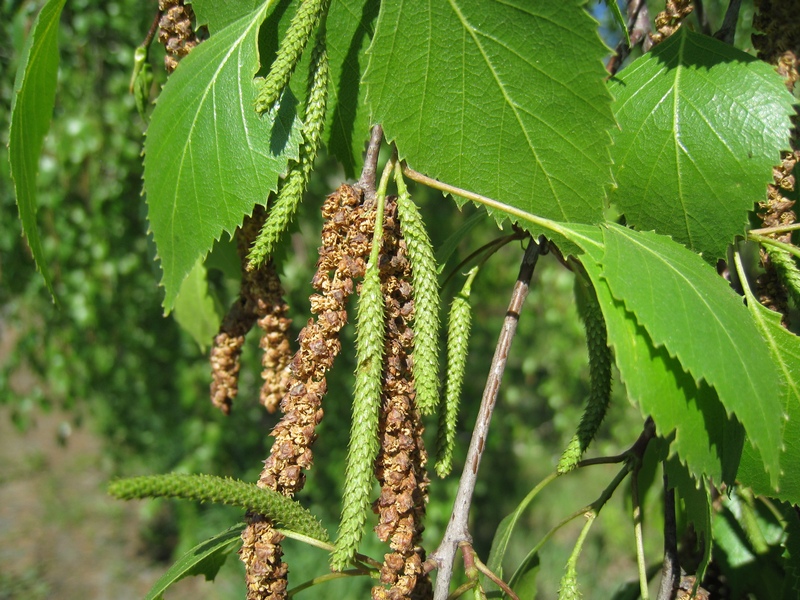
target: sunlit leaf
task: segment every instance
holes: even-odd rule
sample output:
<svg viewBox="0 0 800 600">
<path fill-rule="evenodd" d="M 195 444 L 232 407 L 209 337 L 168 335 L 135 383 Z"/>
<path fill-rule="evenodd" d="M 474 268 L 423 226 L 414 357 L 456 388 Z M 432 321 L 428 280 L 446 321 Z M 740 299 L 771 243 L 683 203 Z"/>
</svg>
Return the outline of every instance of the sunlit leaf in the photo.
<svg viewBox="0 0 800 600">
<path fill-rule="evenodd" d="M 232 233 L 257 203 L 265 203 L 270 191 L 274 191 L 289 159 L 297 157 L 299 128 L 294 98 L 288 90 L 277 113 L 259 117 L 254 110 L 256 87 L 252 79 L 259 67 L 257 44 L 259 28 L 274 0 L 267 0 L 259 10 L 232 23 L 195 48 L 171 75 L 156 104 L 145 142 L 144 180 L 149 210 L 148 216 L 162 267 L 166 311 L 171 310 L 181 284 L 199 258 L 204 256 L 223 232 Z"/>
<path fill-rule="evenodd" d="M 388 139 L 396 141 L 399 153 L 415 169 L 458 186 L 493 197 L 531 213 L 561 220 L 593 223 L 601 220 L 604 186 L 610 183 L 609 130 L 614 124 L 601 60 L 608 51 L 597 35 L 597 25 L 583 9 L 584 1 L 516 0 L 507 2 L 479 0 L 407 0 L 383 3 L 364 78 L 373 121 L 382 124 Z"/>
<path fill-rule="evenodd" d="M 207 270 L 203 260 L 199 259 L 187 277 L 183 282 L 175 302 L 174 311 L 174 316 L 183 330 L 190 334 L 202 351 L 207 350 L 218 331 L 223 316 L 213 298 L 209 293 L 207 278 Z"/>
<path fill-rule="evenodd" d="M 772 181 L 772 166 L 780 162 L 780 150 L 787 149 L 793 99 L 774 67 L 718 40 L 683 29 L 633 63 L 612 80 L 610 89 L 615 98 L 614 111 L 620 126 L 612 151 L 618 188 L 609 197 L 625 215 L 629 225 L 666 234 L 712 261 L 725 256 L 727 245 L 745 231 L 748 213 L 764 197 L 766 184 Z"/>
<path fill-rule="evenodd" d="M 704 380 L 715 389 L 723 406 L 742 423 L 752 444 L 760 450 L 772 482 L 777 482 L 784 408 L 780 398 L 780 379 L 768 349 L 740 297 L 731 290 L 727 282 L 696 254 L 667 237 L 650 232 L 638 232 L 616 225 L 603 226 L 605 249 L 602 260 L 603 274 L 614 297 L 623 302 L 649 334 L 655 347 L 664 346 L 698 382 Z"/>
<path fill-rule="evenodd" d="M 37 209 L 36 182 L 40 156 L 44 139 L 49 129 L 54 106 L 59 58 L 58 47 L 58 33 L 59 19 L 66 0 L 49 0 L 38 15 L 26 40 L 16 77 L 11 104 L 11 121 L 8 146 L 10 171 L 14 186 L 22 227 L 35 261 L 51 294 L 54 295 L 51 275 L 46 263 L 36 222 Z"/>
</svg>

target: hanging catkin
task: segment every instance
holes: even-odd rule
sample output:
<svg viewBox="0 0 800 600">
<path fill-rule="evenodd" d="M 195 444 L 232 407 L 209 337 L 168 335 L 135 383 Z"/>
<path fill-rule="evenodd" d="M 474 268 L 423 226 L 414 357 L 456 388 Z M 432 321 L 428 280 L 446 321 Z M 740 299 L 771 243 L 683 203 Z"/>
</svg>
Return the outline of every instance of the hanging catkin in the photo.
<svg viewBox="0 0 800 600">
<path fill-rule="evenodd" d="M 413 286 L 409 283 L 413 269 L 408 257 L 407 240 L 400 238 L 394 203 L 387 199 L 384 235 L 384 248 L 387 255 L 381 264 L 382 289 L 386 313 L 385 354 L 382 389 L 382 405 L 379 426 L 379 453 L 375 463 L 375 474 L 381 486 L 380 496 L 372 507 L 380 519 L 375 531 L 380 541 L 389 542 L 391 551 L 385 555 L 379 581 L 384 585 L 372 587 L 372 595 L 375 600 L 387 600 L 391 598 L 429 598 L 433 595 L 430 579 L 422 570 L 425 555 L 421 541 L 429 481 L 425 469 L 427 456 L 422 439 L 423 428 L 416 404 L 415 383 L 411 355 L 417 334 L 411 328 L 416 308 Z"/>
<path fill-rule="evenodd" d="M 178 65 L 180 59 L 186 56 L 199 42 L 193 30 L 192 23 L 194 16 L 191 6 L 184 5 L 183 0 L 159 0 L 159 9 L 162 14 L 159 24 L 158 40 L 164 45 L 166 52 L 164 61 L 167 73 L 172 73 Z"/>
</svg>

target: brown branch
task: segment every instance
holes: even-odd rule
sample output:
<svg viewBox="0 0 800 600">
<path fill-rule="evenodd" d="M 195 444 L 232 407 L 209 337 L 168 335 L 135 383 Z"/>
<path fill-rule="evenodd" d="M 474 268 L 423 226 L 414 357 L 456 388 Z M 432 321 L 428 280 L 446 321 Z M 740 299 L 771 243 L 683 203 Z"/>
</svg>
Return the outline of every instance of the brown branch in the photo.
<svg viewBox="0 0 800 600">
<path fill-rule="evenodd" d="M 640 43 L 644 43 L 646 47 L 642 47 L 645 52 L 649 49 L 649 39 L 646 35 L 651 31 L 650 19 L 647 5 L 645 0 L 628 0 L 627 5 L 627 25 L 631 45 L 629 47 L 624 39 L 618 44 L 615 50 L 615 55 L 611 57 L 606 68 L 611 75 L 614 76 L 630 53 L 631 49 Z"/>
<path fill-rule="evenodd" d="M 377 165 L 383 137 L 382 125 L 375 125 L 372 130 L 369 142 L 367 146 L 362 172 L 359 180 L 357 186 L 363 190 L 367 203 L 371 203 L 374 199 L 376 191 L 376 181 Z"/>
<path fill-rule="evenodd" d="M 664 488 L 664 557 L 662 567 L 662 578 L 656 600 L 670 600 L 674 598 L 679 586 L 681 575 L 677 544 L 677 532 L 675 508 L 675 488 L 670 489 L 666 469 L 666 464 L 664 464 L 663 484 Z"/>
<path fill-rule="evenodd" d="M 468 518 L 479 466 L 485 446 L 488 431 L 511 344 L 515 334 L 521 310 L 529 289 L 529 284 L 542 247 L 531 239 L 525 252 L 506 315 L 500 334 L 485 387 L 475 427 L 472 436 L 451 517 L 441 543 L 430 557 L 439 567 L 434 596 L 434 600 L 447 600 L 455 556 L 459 543 L 472 541 L 468 529 Z"/>
<path fill-rule="evenodd" d="M 503 590 L 504 593 L 512 600 L 519 600 L 519 598 L 507 584 L 487 567 L 480 559 L 471 544 L 463 541 L 460 545 L 466 565 L 467 559 L 469 553 L 471 562 L 478 571 L 482 573 Z"/>
</svg>

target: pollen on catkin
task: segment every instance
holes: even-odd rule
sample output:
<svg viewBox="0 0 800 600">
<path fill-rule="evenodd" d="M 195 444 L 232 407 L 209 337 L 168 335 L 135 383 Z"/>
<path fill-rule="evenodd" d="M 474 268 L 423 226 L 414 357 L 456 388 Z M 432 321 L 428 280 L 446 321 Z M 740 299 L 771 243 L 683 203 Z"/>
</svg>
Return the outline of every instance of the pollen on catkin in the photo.
<svg viewBox="0 0 800 600">
<path fill-rule="evenodd" d="M 694 9 L 694 7 L 691 0 L 666 0 L 665 9 L 658 14 L 655 20 L 657 32 L 649 34 L 650 39 L 654 45 L 661 43 L 679 29 L 683 21 Z"/>
</svg>

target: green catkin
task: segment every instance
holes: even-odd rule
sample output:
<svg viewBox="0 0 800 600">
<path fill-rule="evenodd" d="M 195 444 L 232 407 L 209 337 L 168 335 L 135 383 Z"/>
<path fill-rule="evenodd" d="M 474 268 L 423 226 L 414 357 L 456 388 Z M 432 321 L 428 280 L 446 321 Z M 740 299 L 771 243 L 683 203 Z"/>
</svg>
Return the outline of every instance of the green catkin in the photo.
<svg viewBox="0 0 800 600">
<path fill-rule="evenodd" d="M 791 254 L 783 249 L 773 246 L 765 245 L 764 247 L 769 257 L 779 276 L 796 307 L 800 307 L 800 270 Z"/>
<path fill-rule="evenodd" d="M 177 498 L 236 506 L 266 516 L 290 530 L 324 542 L 328 541 L 328 534 L 317 519 L 297 502 L 273 490 L 265 489 L 243 481 L 201 474 L 166 474 L 122 479 L 109 483 L 108 492 L 114 497 L 125 500 L 160 497 Z"/>
<path fill-rule="evenodd" d="M 578 275 L 575 282 L 575 291 L 579 312 L 585 324 L 590 370 L 590 390 L 588 402 L 577 430 L 558 463 L 557 470 L 559 474 L 565 474 L 573 470 L 594 437 L 605 415 L 610 398 L 611 388 L 611 371 L 612 355 L 607 343 L 607 335 L 605 323 L 600 306 L 593 288 L 584 278 Z"/>
<path fill-rule="evenodd" d="M 402 234 L 407 246 L 411 267 L 415 310 L 414 315 L 414 332 L 413 373 L 416 384 L 416 404 L 422 415 L 432 414 L 436 409 L 439 402 L 439 365 L 438 348 L 439 326 L 439 295 L 436 264 L 432 245 L 419 210 L 411 198 L 402 176 L 402 172 L 399 162 L 395 167 L 395 177 L 398 193 L 398 212 Z"/>
<path fill-rule="evenodd" d="M 309 86 L 304 123 L 301 133 L 302 138 L 297 163 L 292 164 L 274 204 L 269 210 L 268 216 L 248 256 L 248 269 L 253 270 L 269 259 L 272 255 L 283 233 L 288 227 L 296 212 L 308 183 L 321 143 L 321 136 L 325 121 L 329 81 L 329 64 L 327 52 L 325 31 L 322 27 L 317 38 L 311 62 L 309 76 Z"/>
<path fill-rule="evenodd" d="M 385 196 L 385 186 L 377 197 L 378 206 L 371 254 L 366 270 L 359 299 L 357 315 L 357 366 L 354 392 L 353 411 L 349 451 L 346 465 L 342 515 L 337 539 L 331 561 L 332 569 L 338 571 L 345 569 L 355 555 L 364 532 L 364 526 L 370 507 L 370 494 L 372 486 L 374 463 L 379 451 L 378 434 L 381 398 L 384 343 L 384 303 L 379 271 L 380 253 Z"/>
<path fill-rule="evenodd" d="M 471 323 L 471 308 L 469 302 L 472 283 L 478 271 L 477 265 L 471 269 L 461 291 L 454 299 L 452 303 L 449 318 L 447 346 L 447 376 L 444 407 L 440 410 L 439 425 L 437 440 L 437 461 L 435 469 L 439 477 L 444 478 L 451 472 L 460 397 L 464 381 Z"/>
<path fill-rule="evenodd" d="M 256 100 L 256 109 L 259 114 L 269 111 L 280 97 L 286 87 L 293 72 L 298 63 L 314 29 L 320 21 L 328 6 L 330 0 L 304 0 L 300 5 L 288 28 L 267 76 L 259 82 L 259 88 Z"/>
<path fill-rule="evenodd" d="M 579 600 L 581 596 L 577 583 L 577 574 L 574 563 L 570 559 L 565 572 L 561 580 L 558 595 L 558 600 Z"/>
</svg>

